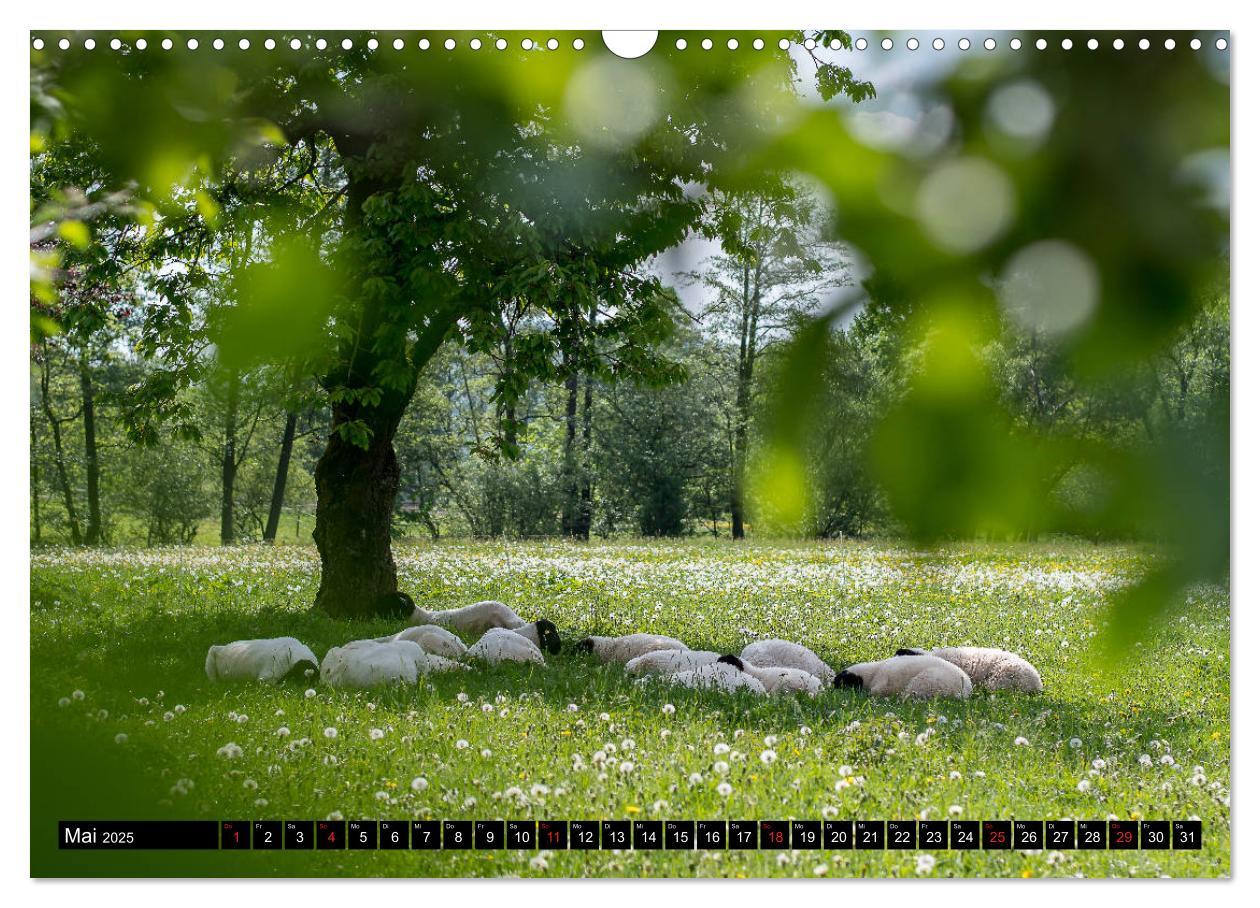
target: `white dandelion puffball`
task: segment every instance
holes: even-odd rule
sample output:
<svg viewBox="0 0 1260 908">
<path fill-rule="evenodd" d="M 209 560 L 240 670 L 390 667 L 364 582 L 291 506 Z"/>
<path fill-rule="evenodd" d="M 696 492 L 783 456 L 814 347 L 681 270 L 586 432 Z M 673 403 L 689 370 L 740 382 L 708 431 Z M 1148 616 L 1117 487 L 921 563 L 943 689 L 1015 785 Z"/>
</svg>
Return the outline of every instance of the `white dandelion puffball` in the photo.
<svg viewBox="0 0 1260 908">
<path fill-rule="evenodd" d="M 243 755 L 243 751 L 240 746 L 233 742 L 229 742 L 217 750 L 217 755 L 226 759 L 236 759 Z"/>
<path fill-rule="evenodd" d="M 572 713 L 580 711 L 578 705 L 574 703 L 568 703 L 567 710 Z"/>
<path fill-rule="evenodd" d="M 61 707 L 68 707 L 71 702 L 70 698 L 62 696 L 58 701 L 58 705 Z"/>
<path fill-rule="evenodd" d="M 114 739 L 115 743 L 119 745 L 127 743 L 128 739 L 128 734 L 119 732 L 121 733 L 116 734 Z"/>
<path fill-rule="evenodd" d="M 469 700 L 469 695 L 465 692 L 462 691 L 457 694 L 456 698 L 458 702 L 463 703 L 467 703 Z"/>
<path fill-rule="evenodd" d="M 410 784 L 411 789 L 416 792 L 420 792 L 426 790 L 429 786 L 428 781 L 422 777 L 414 777 Z"/>
<path fill-rule="evenodd" d="M 662 713 L 667 716 L 673 715 L 676 710 L 673 704 L 667 703 L 662 706 Z"/>
<path fill-rule="evenodd" d="M 84 691 L 77 689 L 72 692 L 72 698 L 75 700 L 80 701 L 84 700 L 85 696 Z"/>
<path fill-rule="evenodd" d="M 956 804 L 949 806 L 948 811 L 949 815 L 953 817 L 961 817 L 963 813 L 963 809 L 961 805 Z"/>
<path fill-rule="evenodd" d="M 962 777 L 962 773 L 957 770 L 952 770 L 949 774 L 949 778 L 952 780 L 960 780 Z"/>
<path fill-rule="evenodd" d="M 1088 792 L 1091 786 L 1090 780 L 1083 779 L 1078 782 L 1076 787 L 1079 792 L 1083 793 Z"/>
<path fill-rule="evenodd" d="M 457 740 L 455 745 L 456 749 L 460 750 L 464 750 L 468 749 L 470 745 L 468 741 L 464 739 Z"/>
<path fill-rule="evenodd" d="M 334 739 L 337 737 L 338 733 L 337 729 L 334 727 L 326 727 L 323 731 L 324 736 L 328 739 Z"/>
<path fill-rule="evenodd" d="M 541 852 L 540 854 L 530 859 L 530 868 L 538 870 L 547 870 L 549 865 L 547 860 Z"/>
<path fill-rule="evenodd" d="M 380 740 L 384 738 L 385 732 L 379 728 L 372 728 L 369 732 L 369 738 L 372 740 Z"/>
<path fill-rule="evenodd" d="M 929 854 L 923 854 L 918 857 L 916 863 L 916 873 L 920 875 L 925 875 L 929 873 L 934 869 L 936 862 L 936 858 Z"/>
<path fill-rule="evenodd" d="M 730 768 L 728 762 L 719 760 L 713 764 L 713 771 L 719 774 L 726 774 Z"/>
<path fill-rule="evenodd" d="M 291 734 L 290 729 L 286 726 L 280 726 L 276 731 L 276 735 L 282 737 L 287 737 Z"/>
<path fill-rule="evenodd" d="M 633 772 L 635 765 L 632 761 L 624 761 L 619 766 L 619 771 L 624 774 L 627 774 Z"/>
<path fill-rule="evenodd" d="M 777 759 L 777 752 L 768 749 L 761 752 L 760 757 L 761 762 L 766 765 L 772 765 Z"/>
<path fill-rule="evenodd" d="M 1106 761 L 1100 758 L 1095 758 L 1091 764 L 1094 769 L 1100 771 L 1106 767 Z"/>
<path fill-rule="evenodd" d="M 1073 749 L 1080 749 L 1083 743 L 1081 739 L 1077 737 L 1074 737 L 1069 740 L 1069 746 Z"/>
<path fill-rule="evenodd" d="M 694 772 L 689 775 L 688 779 L 689 783 L 693 785 L 699 784 L 703 781 L 703 777 L 699 772 Z"/>
<path fill-rule="evenodd" d="M 1149 768 L 1154 764 L 1149 754 L 1143 753 L 1138 758 L 1139 765 Z"/>
<path fill-rule="evenodd" d="M 308 699 L 313 698 L 317 696 L 317 691 L 312 688 L 308 688 L 304 693 L 304 697 Z"/>
<path fill-rule="evenodd" d="M 724 798 L 730 796 L 733 792 L 733 788 L 728 782 L 722 782 L 717 787 L 717 793 Z"/>
<path fill-rule="evenodd" d="M 714 755 L 723 755 L 729 753 L 730 749 L 729 745 L 721 742 L 714 746 L 713 751 Z"/>
<path fill-rule="evenodd" d="M 1016 746 L 1029 746 L 1030 742 L 1027 738 L 1022 736 L 1015 737 L 1014 744 Z"/>
</svg>

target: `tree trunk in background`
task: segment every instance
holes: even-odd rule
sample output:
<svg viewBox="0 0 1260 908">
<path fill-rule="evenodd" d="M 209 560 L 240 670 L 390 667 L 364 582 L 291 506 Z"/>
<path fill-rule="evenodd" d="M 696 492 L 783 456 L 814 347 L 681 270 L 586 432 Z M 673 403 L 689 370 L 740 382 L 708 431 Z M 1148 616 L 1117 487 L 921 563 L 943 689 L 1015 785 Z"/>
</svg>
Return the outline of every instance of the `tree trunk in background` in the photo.
<svg viewBox="0 0 1260 908">
<path fill-rule="evenodd" d="M 581 442 L 578 460 L 578 484 L 579 488 L 577 517 L 575 522 L 574 535 L 584 540 L 589 541 L 593 515 L 593 493 L 590 463 L 590 452 L 592 432 L 593 380 L 589 373 L 584 376 L 584 397 L 583 401 Z"/>
<path fill-rule="evenodd" d="M 50 370 L 46 351 L 41 366 L 41 406 L 51 429 L 54 451 L 54 463 L 62 493 L 72 545 L 78 546 L 82 544 L 82 534 L 66 465 L 59 420 L 53 412 L 49 398 Z"/>
<path fill-rule="evenodd" d="M 95 415 L 95 396 L 89 362 L 85 351 L 80 357 L 78 366 L 82 399 L 87 502 L 87 522 L 84 537 L 85 545 L 96 545 L 102 542 L 102 524 L 99 489 L 100 473 Z"/>
<path fill-rule="evenodd" d="M 577 430 L 578 396 L 579 375 L 575 368 L 568 372 L 565 382 L 566 393 L 565 434 L 563 453 L 564 499 L 562 514 L 562 534 L 566 536 L 575 536 L 578 528 L 579 496 L 576 444 Z"/>
<path fill-rule="evenodd" d="M 287 478 L 296 429 L 297 413 L 290 411 L 287 415 L 280 450 L 276 474 L 273 487 L 268 518 L 263 538 L 265 543 L 275 544 L 287 483 Z"/>
<path fill-rule="evenodd" d="M 32 544 L 39 544 L 42 540 L 42 530 L 40 508 L 40 481 L 38 451 L 37 421 L 33 410 L 29 414 L 31 446 L 31 464 L 30 468 L 31 476 L 32 528 Z"/>
<path fill-rule="evenodd" d="M 392 443 L 398 421 L 373 410 L 354 414 L 359 420 L 375 414 L 372 441 L 366 450 L 342 439 L 335 429 L 315 469 L 317 496 L 316 526 L 313 536 L 321 558 L 321 581 L 315 604 L 316 608 L 336 617 L 363 617 L 371 614 L 376 599 L 397 590 L 396 570 L 391 550 L 391 519 L 401 474 Z M 334 427 L 351 416 L 334 410 Z"/>
<path fill-rule="evenodd" d="M 234 485 L 237 471 L 236 448 L 237 413 L 239 404 L 240 378 L 239 374 L 235 372 L 229 375 L 222 461 L 221 534 L 221 544 L 226 546 L 234 543 Z"/>
</svg>

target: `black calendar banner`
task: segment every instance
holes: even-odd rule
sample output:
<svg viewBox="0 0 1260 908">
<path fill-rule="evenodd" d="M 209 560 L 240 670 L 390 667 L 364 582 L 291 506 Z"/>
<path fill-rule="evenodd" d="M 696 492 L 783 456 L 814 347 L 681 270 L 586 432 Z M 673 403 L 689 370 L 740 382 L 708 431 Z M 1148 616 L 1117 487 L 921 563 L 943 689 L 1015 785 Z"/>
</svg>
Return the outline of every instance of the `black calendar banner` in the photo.
<svg viewBox="0 0 1260 908">
<path fill-rule="evenodd" d="M 65 850 L 201 850 L 284 851 L 443 850 L 451 851 L 538 850 L 918 850 L 1198 850 L 1203 847 L 1201 820 L 1100 821 L 1096 820 L 956 820 L 940 821 L 894 820 L 508 820 L 379 820 L 61 821 L 58 825 L 58 848 Z"/>
</svg>

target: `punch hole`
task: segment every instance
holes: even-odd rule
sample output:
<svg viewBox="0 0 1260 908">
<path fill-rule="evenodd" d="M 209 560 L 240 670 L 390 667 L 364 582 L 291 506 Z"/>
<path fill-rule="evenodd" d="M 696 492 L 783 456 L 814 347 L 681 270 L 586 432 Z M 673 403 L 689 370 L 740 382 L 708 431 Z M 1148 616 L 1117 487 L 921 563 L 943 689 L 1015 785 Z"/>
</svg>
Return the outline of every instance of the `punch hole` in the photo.
<svg viewBox="0 0 1260 908">
<path fill-rule="evenodd" d="M 624 59 L 635 59 L 643 56 L 653 49 L 658 36 L 658 31 L 614 31 L 610 30 L 601 32 L 605 46 L 614 54 Z"/>
</svg>

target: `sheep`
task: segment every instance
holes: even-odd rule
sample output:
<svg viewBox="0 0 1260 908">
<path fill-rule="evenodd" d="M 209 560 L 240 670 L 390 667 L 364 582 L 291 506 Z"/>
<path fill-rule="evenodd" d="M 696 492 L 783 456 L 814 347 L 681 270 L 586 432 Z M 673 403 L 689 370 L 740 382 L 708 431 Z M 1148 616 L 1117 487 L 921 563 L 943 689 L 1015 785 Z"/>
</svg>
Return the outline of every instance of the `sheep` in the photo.
<svg viewBox="0 0 1260 908">
<path fill-rule="evenodd" d="M 789 667 L 763 667 L 752 665 L 733 655 L 722 655 L 717 662 L 730 665 L 760 681 L 767 693 L 772 695 L 780 693 L 788 694 L 804 692 L 811 696 L 818 694 L 824 686 L 818 677 L 806 671 Z"/>
<path fill-rule="evenodd" d="M 269 639 L 241 640 L 222 645 L 212 645 L 208 650 L 205 662 L 205 670 L 209 680 L 257 680 L 273 684 L 290 678 L 297 679 L 319 670 L 319 661 L 309 647 L 292 637 L 280 637 Z"/>
<path fill-rule="evenodd" d="M 504 628 L 491 628 L 468 650 L 467 658 L 481 660 L 492 665 L 504 662 L 528 662 L 543 664 L 545 660 L 539 647 L 526 637 Z"/>
<path fill-rule="evenodd" d="M 387 684 L 415 684 L 422 665 L 427 664 L 428 658 L 417 642 L 410 640 L 393 640 L 386 642 L 371 640 L 359 640 L 329 650 L 325 656 L 320 678 L 331 687 L 364 688 Z"/>
<path fill-rule="evenodd" d="M 542 650 L 553 655 L 560 652 L 562 645 L 556 626 L 550 621 L 545 619 L 540 620 L 518 627 L 510 628 L 511 631 L 524 637 Z"/>
<path fill-rule="evenodd" d="M 428 654 L 441 656 L 450 659 L 460 659 L 467 653 L 467 647 L 459 637 L 444 628 L 434 625 L 419 625 L 409 627 L 398 633 L 377 638 L 375 642 L 388 642 L 398 640 L 409 640 L 416 643 Z"/>
<path fill-rule="evenodd" d="M 668 676 L 666 681 L 695 689 L 712 689 L 732 693 L 742 689 L 757 695 L 766 695 L 767 691 L 758 679 L 729 664 L 715 662 Z"/>
<path fill-rule="evenodd" d="M 836 672 L 806 646 L 779 639 L 756 641 L 746 646 L 739 656 L 744 662 L 759 667 L 782 667 L 799 669 L 815 676 L 826 686 L 832 685 L 836 676 Z"/>
<path fill-rule="evenodd" d="M 873 696 L 895 696 L 927 698 L 938 696 L 967 697 L 972 693 L 972 682 L 965 672 L 951 663 L 931 655 L 907 655 L 849 666 L 837 675 L 833 684 L 837 687 L 861 687 Z"/>
<path fill-rule="evenodd" d="M 1000 690 L 1012 690 L 1033 694 L 1043 693 L 1043 683 L 1038 671 L 1034 666 L 1016 654 L 996 648 L 968 647 L 944 647 L 931 650 L 926 653 L 945 660 L 957 666 L 967 674 L 974 686 L 993 691 Z M 919 649 L 907 648 L 897 650 L 896 656 L 923 655 L 926 651 Z"/>
<path fill-rule="evenodd" d="M 410 625 L 437 624 L 459 633 L 479 635 L 492 628 L 501 628 L 512 629 L 523 627 L 528 623 L 506 604 L 493 600 L 484 600 L 461 608 L 431 611 L 415 607 L 409 620 Z"/>
<path fill-rule="evenodd" d="M 645 633 L 636 633 L 618 637 L 589 636 L 576 644 L 578 650 L 594 654 L 603 663 L 615 662 L 624 665 L 640 655 L 659 650 L 688 650 L 687 646 L 677 639 L 665 636 Z"/>
<path fill-rule="evenodd" d="M 631 660 L 625 664 L 626 671 L 633 675 L 663 674 L 670 675 L 720 661 L 717 652 L 668 649 L 650 651 Z"/>
</svg>

